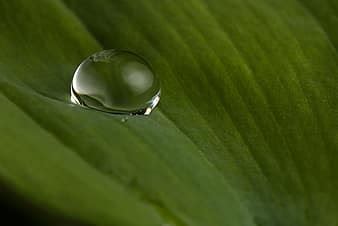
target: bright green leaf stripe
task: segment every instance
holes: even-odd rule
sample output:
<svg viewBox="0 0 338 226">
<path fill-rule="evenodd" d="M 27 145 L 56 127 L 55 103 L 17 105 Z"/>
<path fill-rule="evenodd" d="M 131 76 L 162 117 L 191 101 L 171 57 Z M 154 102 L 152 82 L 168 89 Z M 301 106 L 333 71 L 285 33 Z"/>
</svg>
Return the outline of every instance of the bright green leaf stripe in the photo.
<svg viewBox="0 0 338 226">
<path fill-rule="evenodd" d="M 1 2 L 0 70 L 1 92 L 5 95 L 0 98 L 5 110 L 1 114 L 5 122 L 0 124 L 2 133 L 1 146 L 7 148 L 0 152 L 0 174 L 3 180 L 33 203 L 55 214 L 98 225 L 161 225 L 167 223 L 175 225 L 321 225 L 336 225 L 336 214 L 337 184 L 333 173 L 337 170 L 335 152 L 338 148 L 337 137 L 337 71 L 336 34 L 332 31 L 337 13 L 335 3 L 327 1 L 321 8 L 317 2 L 259 0 L 254 2 L 246 0 L 133 1 L 111 0 L 86 1 L 66 0 L 67 8 L 59 2 L 40 1 L 34 5 L 23 1 Z M 100 48 L 92 35 L 106 48 L 120 48 L 133 50 L 149 59 L 162 81 L 163 96 L 159 110 L 149 118 L 136 117 L 123 124 L 119 118 L 74 107 L 66 103 L 72 71 L 82 59 Z M 81 18 L 83 26 L 74 15 Z"/>
</svg>

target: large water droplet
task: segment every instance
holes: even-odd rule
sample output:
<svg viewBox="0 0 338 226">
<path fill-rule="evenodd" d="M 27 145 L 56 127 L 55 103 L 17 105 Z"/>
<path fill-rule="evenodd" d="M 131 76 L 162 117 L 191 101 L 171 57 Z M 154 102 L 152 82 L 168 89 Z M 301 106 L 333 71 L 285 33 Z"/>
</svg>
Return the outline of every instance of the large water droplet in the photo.
<svg viewBox="0 0 338 226">
<path fill-rule="evenodd" d="M 141 57 L 129 51 L 111 50 L 105 50 L 94 54 L 83 61 L 75 71 L 71 87 L 71 98 L 72 102 L 89 108 L 110 113 L 123 114 L 130 114 L 149 115 L 159 102 L 160 98 L 160 83 L 158 79 L 148 63 Z"/>
</svg>

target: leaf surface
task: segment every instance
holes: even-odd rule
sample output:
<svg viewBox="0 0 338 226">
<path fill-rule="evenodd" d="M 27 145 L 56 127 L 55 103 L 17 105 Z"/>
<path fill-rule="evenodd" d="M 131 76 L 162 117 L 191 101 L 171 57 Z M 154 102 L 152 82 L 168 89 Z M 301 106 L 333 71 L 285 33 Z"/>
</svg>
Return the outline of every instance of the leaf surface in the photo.
<svg viewBox="0 0 338 226">
<path fill-rule="evenodd" d="M 138 1 L 112 0 L 82 1 L 77 0 L 51 1 L 39 0 L 33 3 L 22 0 L 1 3 L 0 28 L 0 82 L 1 124 L 0 177 L 4 183 L 35 206 L 40 207 L 50 214 L 94 225 L 199 225 L 203 226 L 230 225 L 337 225 L 337 182 L 335 178 L 338 143 L 338 93 L 337 36 L 336 32 L 338 5 L 333 1 L 310 1 L 236 0 Z M 151 63 L 161 80 L 163 94 L 159 108 L 149 117 L 132 117 L 126 122 L 121 122 L 121 117 L 83 109 L 69 103 L 69 87 L 75 67 L 93 52 L 111 48 L 131 50 L 143 56 Z"/>
</svg>

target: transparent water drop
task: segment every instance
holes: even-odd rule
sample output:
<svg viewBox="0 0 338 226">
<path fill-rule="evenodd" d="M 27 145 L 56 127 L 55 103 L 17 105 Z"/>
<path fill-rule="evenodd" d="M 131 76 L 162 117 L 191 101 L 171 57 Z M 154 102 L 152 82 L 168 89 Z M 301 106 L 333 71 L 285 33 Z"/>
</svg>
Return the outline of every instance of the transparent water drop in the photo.
<svg viewBox="0 0 338 226">
<path fill-rule="evenodd" d="M 150 65 L 141 57 L 129 51 L 113 50 L 105 50 L 94 54 L 83 61 L 75 71 L 71 87 L 71 101 L 76 104 L 100 111 L 118 114 L 139 115 L 149 115 L 157 105 L 160 99 L 160 82 L 153 71 Z"/>
<path fill-rule="evenodd" d="M 121 123 L 122 121 L 123 123 L 128 121 L 129 118 L 128 117 L 124 117 L 121 119 Z"/>
</svg>

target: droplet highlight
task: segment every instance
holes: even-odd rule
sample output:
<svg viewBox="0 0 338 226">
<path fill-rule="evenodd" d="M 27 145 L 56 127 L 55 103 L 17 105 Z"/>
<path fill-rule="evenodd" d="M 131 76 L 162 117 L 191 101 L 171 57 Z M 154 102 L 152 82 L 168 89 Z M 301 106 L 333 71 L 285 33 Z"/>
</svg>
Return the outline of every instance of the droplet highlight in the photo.
<svg viewBox="0 0 338 226">
<path fill-rule="evenodd" d="M 160 99 L 160 82 L 150 65 L 141 57 L 134 53 L 128 51 L 114 50 L 105 50 L 94 54 L 87 58 L 79 65 L 74 74 L 71 86 L 71 101 L 76 104 L 92 109 L 115 114 L 140 115 L 149 115 L 157 105 Z"/>
</svg>

